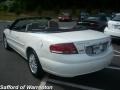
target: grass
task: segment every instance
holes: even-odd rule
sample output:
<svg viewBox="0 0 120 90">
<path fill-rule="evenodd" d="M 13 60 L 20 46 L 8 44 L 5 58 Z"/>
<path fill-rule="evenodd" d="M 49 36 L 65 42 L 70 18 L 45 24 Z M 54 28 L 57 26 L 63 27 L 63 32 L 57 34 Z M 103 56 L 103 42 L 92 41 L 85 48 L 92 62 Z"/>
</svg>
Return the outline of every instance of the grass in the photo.
<svg viewBox="0 0 120 90">
<path fill-rule="evenodd" d="M 36 12 L 26 12 L 19 15 L 18 15 L 14 13 L 7 12 L 3 11 L 0 11 L 0 20 L 16 20 L 14 19 L 22 17 L 35 16 L 44 16 L 45 17 L 46 16 L 54 18 L 57 18 L 58 16 L 59 15 L 54 12 L 56 11 L 42 11 L 42 13 L 40 14 Z M 79 11 L 76 12 L 79 13 Z M 77 15 L 72 15 L 75 16 Z M 62 12 L 62 11 L 61 10 L 61 12 Z"/>
<path fill-rule="evenodd" d="M 23 13 L 19 15 L 17 15 L 14 13 L 4 12 L 0 12 L 0 20 L 14 20 L 18 18 L 23 17 L 36 16 L 45 16 L 56 17 L 56 15 L 54 13 L 50 12 L 44 12 L 41 14 L 35 13 L 37 12 L 32 12 L 28 13 L 27 11 L 27 13 Z"/>
<path fill-rule="evenodd" d="M 0 20 L 12 20 L 16 19 L 17 15 L 13 14 L 13 13 L 1 12 L 0 13 Z"/>
<path fill-rule="evenodd" d="M 17 15 L 14 13 L 2 12 L 0 12 L 0 20 L 10 20 L 11 21 L 16 19 L 22 17 L 34 16 L 38 16 L 40 15 L 34 14 L 32 14 L 30 13 Z"/>
</svg>

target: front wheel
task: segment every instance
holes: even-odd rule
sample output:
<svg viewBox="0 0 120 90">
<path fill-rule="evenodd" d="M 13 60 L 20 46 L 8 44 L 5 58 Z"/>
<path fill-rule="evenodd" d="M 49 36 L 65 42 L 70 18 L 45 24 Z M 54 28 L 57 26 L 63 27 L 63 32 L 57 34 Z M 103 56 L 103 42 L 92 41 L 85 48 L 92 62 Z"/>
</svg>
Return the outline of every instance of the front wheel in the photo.
<svg viewBox="0 0 120 90">
<path fill-rule="evenodd" d="M 40 64 L 37 54 L 36 55 L 35 51 L 31 50 L 29 53 L 28 57 L 29 63 L 29 65 L 28 63 L 31 73 L 36 77 L 42 77 L 44 74 L 44 72 Z"/>
</svg>

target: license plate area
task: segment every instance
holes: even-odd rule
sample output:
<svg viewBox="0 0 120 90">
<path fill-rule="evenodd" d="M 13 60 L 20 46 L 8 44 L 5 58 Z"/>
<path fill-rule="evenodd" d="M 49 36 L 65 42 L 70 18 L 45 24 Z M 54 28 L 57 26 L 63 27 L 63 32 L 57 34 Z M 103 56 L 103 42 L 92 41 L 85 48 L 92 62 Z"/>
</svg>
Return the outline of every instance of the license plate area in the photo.
<svg viewBox="0 0 120 90">
<path fill-rule="evenodd" d="M 108 42 L 104 42 L 104 43 L 97 44 L 95 45 L 87 46 L 86 49 L 86 53 L 91 56 L 100 54 L 106 51 L 108 46 Z"/>
</svg>

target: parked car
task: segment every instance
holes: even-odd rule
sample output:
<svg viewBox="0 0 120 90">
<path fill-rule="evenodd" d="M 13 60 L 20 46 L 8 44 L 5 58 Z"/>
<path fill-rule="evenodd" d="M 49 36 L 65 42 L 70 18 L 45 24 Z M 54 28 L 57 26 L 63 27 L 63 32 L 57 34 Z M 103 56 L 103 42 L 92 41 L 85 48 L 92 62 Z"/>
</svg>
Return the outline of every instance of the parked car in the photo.
<svg viewBox="0 0 120 90">
<path fill-rule="evenodd" d="M 80 14 L 79 18 L 78 16 L 78 21 L 81 22 L 86 19 L 89 15 L 89 13 L 82 11 Z"/>
<path fill-rule="evenodd" d="M 95 31 L 89 30 L 82 26 L 76 26 L 72 29 L 59 29 L 59 27 L 58 23 L 52 20 L 44 18 L 35 18 L 31 17 L 33 18 L 27 18 L 17 19 L 10 27 L 5 29 L 3 33 L 3 44 L 5 49 L 9 49 L 12 48 L 25 58 L 27 61 L 28 59 L 28 65 L 32 74 L 37 77 L 40 77 L 44 75 L 44 71 L 48 72 L 55 75 L 65 77 L 72 77 L 76 76 L 90 73 L 98 71 L 106 67 L 110 64 L 111 60 L 113 57 L 113 50 L 111 45 L 111 41 L 109 36 L 103 33 Z"/>
<path fill-rule="evenodd" d="M 96 15 L 94 16 L 90 16 L 85 19 L 81 22 L 82 21 L 78 21 L 77 24 L 80 25 L 81 24 L 86 26 L 90 29 L 97 30 L 103 32 L 105 27 L 106 27 L 107 23 L 107 17 L 103 15 Z"/>
<path fill-rule="evenodd" d="M 72 15 L 71 17 L 70 13 L 61 13 L 63 14 L 59 15 L 58 19 L 60 22 L 63 21 L 72 21 Z"/>
<path fill-rule="evenodd" d="M 108 20 L 108 24 L 104 31 L 104 33 L 108 34 L 108 35 L 112 36 L 112 38 L 119 40 L 120 40 L 120 13 L 116 13 L 118 14 L 115 14 L 113 18 L 109 21 Z"/>
</svg>

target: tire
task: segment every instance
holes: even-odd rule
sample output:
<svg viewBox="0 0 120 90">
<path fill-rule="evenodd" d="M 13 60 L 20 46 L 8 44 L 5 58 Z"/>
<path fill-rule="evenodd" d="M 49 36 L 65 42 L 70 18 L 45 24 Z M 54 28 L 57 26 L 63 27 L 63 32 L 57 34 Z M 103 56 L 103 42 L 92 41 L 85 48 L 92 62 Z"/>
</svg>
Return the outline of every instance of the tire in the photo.
<svg viewBox="0 0 120 90">
<path fill-rule="evenodd" d="M 10 50 L 11 48 L 9 45 L 5 36 L 3 36 L 3 45 L 6 50 Z"/>
<path fill-rule="evenodd" d="M 30 70 L 32 74 L 33 75 L 38 78 L 42 78 L 43 77 L 45 72 L 43 70 L 41 66 L 37 55 L 34 50 L 29 51 L 31 52 L 27 52 L 29 53 L 28 56 L 28 65 Z"/>
</svg>

